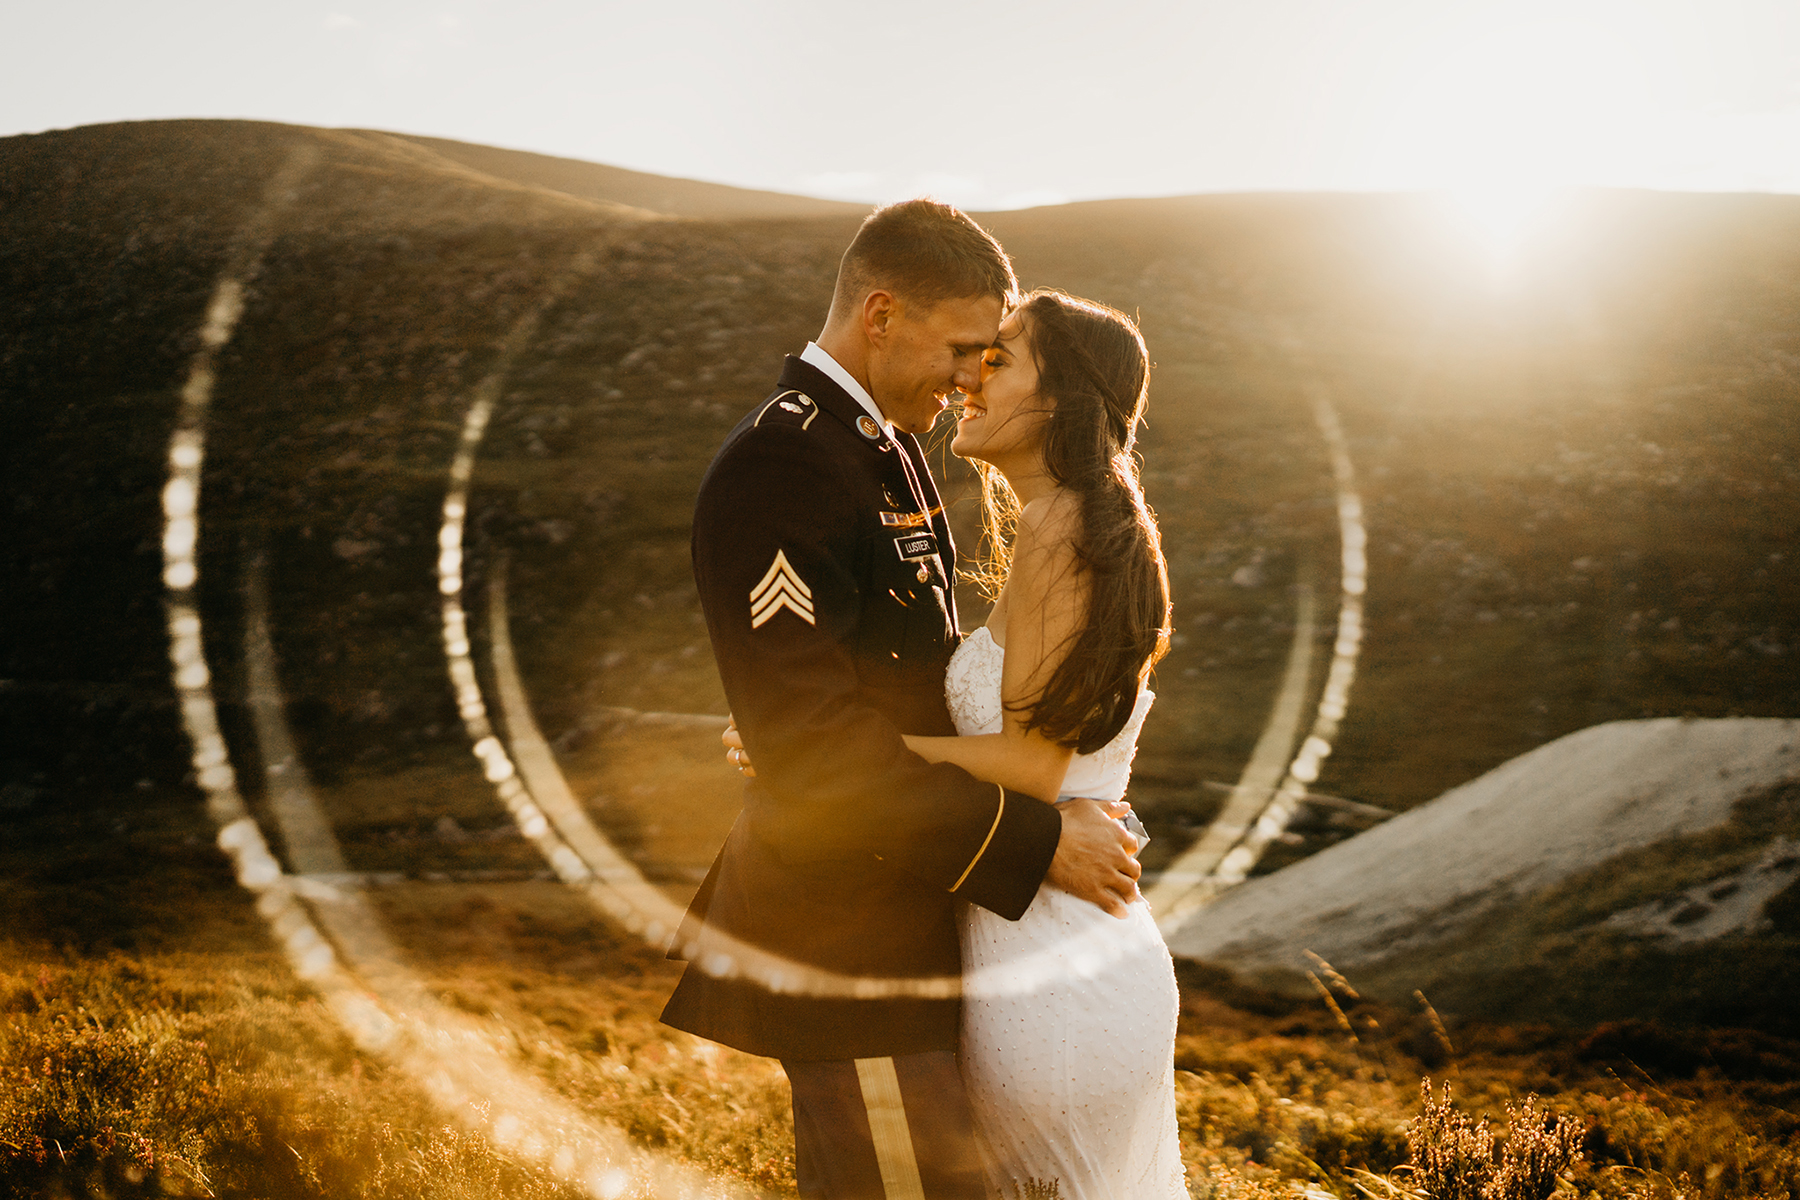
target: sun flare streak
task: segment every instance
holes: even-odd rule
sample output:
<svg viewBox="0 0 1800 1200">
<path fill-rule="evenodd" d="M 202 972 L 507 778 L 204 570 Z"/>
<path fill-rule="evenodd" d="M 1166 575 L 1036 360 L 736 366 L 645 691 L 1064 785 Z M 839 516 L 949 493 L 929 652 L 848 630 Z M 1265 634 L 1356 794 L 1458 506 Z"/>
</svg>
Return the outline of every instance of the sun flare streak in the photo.
<svg viewBox="0 0 1800 1200">
<path fill-rule="evenodd" d="M 442 1108 L 510 1154 L 531 1159 L 603 1200 L 622 1196 L 637 1183 L 637 1194 L 717 1197 L 717 1187 L 702 1174 L 637 1147 L 617 1128 L 590 1118 L 508 1060 L 516 1044 L 509 1033 L 445 1007 L 410 969 L 363 893 L 364 878 L 344 870 L 342 856 L 292 743 L 270 638 L 262 561 L 254 557 L 247 568 L 245 658 L 252 685 L 253 730 L 290 855 L 323 868 L 321 872 L 274 876 L 259 905 L 298 930 L 309 912 L 381 1007 L 379 1015 L 355 1009 L 346 1015 L 372 1023 L 351 1033 L 365 1049 L 380 1051 L 419 1083 Z"/>
<path fill-rule="evenodd" d="M 1367 535 L 1346 434 L 1324 387 L 1313 385 L 1313 414 L 1332 462 L 1340 543 L 1340 597 L 1338 625 L 1332 658 L 1311 729 L 1291 761 L 1280 784 L 1252 824 L 1227 831 L 1238 840 L 1201 877 L 1168 881 L 1184 890 L 1169 897 L 1158 923 L 1167 937 L 1222 892 L 1243 882 L 1271 843 L 1283 833 L 1320 774 L 1348 706 L 1364 633 L 1363 598 L 1367 588 Z"/>
<path fill-rule="evenodd" d="M 601 1200 L 635 1194 L 697 1198 L 740 1194 L 695 1170 L 632 1146 L 623 1133 L 597 1125 L 506 1060 L 511 1040 L 447 1012 L 403 966 L 371 909 L 342 879 L 286 874 L 243 800 L 218 718 L 199 607 L 199 518 L 206 429 L 217 376 L 217 352 L 229 343 L 244 309 L 244 280 L 255 275 L 281 207 L 313 162 L 313 154 L 295 153 L 269 186 L 267 199 L 234 243 L 230 263 L 215 288 L 181 395 L 182 404 L 168 450 L 169 478 L 162 491 L 164 580 L 172 675 L 196 778 L 218 830 L 217 841 L 296 975 L 312 986 L 359 1048 L 387 1059 L 415 1081 L 437 1104 L 510 1155 L 536 1163 Z M 258 561 L 246 590 L 250 609 L 245 648 L 253 678 L 251 703 L 259 747 L 272 774 L 286 775 L 288 738 L 269 641 Z M 304 833 L 302 852 L 313 865 L 342 866 L 336 842 L 320 815 L 302 774 L 297 769 L 278 805 L 288 834 Z M 320 905 L 317 921 L 307 901 Z"/>
</svg>

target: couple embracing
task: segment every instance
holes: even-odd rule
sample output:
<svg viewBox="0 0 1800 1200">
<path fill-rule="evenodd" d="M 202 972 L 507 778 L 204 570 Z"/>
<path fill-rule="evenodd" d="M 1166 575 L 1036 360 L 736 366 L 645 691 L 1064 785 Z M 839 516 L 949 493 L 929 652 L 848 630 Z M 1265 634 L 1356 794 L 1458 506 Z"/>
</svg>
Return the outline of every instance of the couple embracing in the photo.
<svg viewBox="0 0 1800 1200">
<path fill-rule="evenodd" d="M 672 952 L 690 962 L 663 1015 L 668 1024 L 782 1063 L 792 1086 L 799 1190 L 804 1198 L 971 1200 L 1054 1194 L 1065 1200 L 1186 1200 L 1175 1126 L 1172 1055 L 1178 1000 L 1169 953 L 1136 887 L 1140 828 L 1122 801 L 1139 730 L 1153 698 L 1144 683 L 1169 638 L 1168 589 L 1156 525 L 1140 494 L 1134 450 L 1150 363 L 1135 325 L 1116 310 L 1047 290 L 1020 299 L 1011 263 L 995 239 L 955 208 L 919 199 L 875 211 L 845 251 L 825 328 L 727 438 L 701 485 L 692 533 L 695 576 L 736 731 L 731 756 L 748 777 L 744 809 L 695 899 Z M 998 592 L 987 625 L 962 636 L 953 597 L 955 554 L 939 495 L 917 441 L 958 392 L 963 398 L 951 451 L 978 465 L 990 557 L 980 570 Z"/>
</svg>

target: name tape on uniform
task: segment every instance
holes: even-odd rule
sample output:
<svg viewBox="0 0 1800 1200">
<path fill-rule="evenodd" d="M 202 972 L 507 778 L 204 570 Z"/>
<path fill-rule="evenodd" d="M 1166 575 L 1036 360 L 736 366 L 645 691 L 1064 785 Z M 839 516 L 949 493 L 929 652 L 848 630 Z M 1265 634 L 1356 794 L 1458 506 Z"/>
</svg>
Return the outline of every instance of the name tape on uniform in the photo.
<svg viewBox="0 0 1800 1200">
<path fill-rule="evenodd" d="M 900 558 L 909 561 L 916 561 L 937 555 L 938 549 L 936 535 L 929 532 L 920 532 L 895 538 L 895 546 Z"/>
<path fill-rule="evenodd" d="M 938 555 L 938 542 L 934 533 L 926 531 L 899 536 L 894 539 L 895 549 L 902 560 L 918 564 L 916 577 L 920 583 L 929 583 L 935 580 L 941 585 L 948 587 L 941 575 L 942 563 Z"/>
</svg>

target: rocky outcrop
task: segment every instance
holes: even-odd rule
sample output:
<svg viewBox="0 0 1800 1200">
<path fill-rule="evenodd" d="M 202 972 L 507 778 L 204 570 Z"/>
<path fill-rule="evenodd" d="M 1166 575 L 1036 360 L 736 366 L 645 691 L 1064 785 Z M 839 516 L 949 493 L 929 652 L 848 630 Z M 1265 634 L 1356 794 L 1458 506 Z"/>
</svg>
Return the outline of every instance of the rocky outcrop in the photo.
<svg viewBox="0 0 1800 1200">
<path fill-rule="evenodd" d="M 1722 946 L 1762 955 L 1767 938 L 1783 938 L 1789 890 L 1800 875 L 1800 721 L 1775 719 L 1657 720 L 1605 723 L 1553 741 L 1382 825 L 1272 875 L 1251 880 L 1199 912 L 1169 939 L 1175 954 L 1220 964 L 1268 983 L 1303 982 L 1310 951 L 1378 990 L 1404 994 L 1416 987 L 1445 987 L 1471 1009 L 1493 1011 L 1502 996 L 1565 994 L 1549 1014 L 1527 1003 L 1528 1015 L 1628 1015 L 1627 971 L 1595 996 L 1591 987 L 1564 986 L 1611 963 L 1660 960 L 1678 975 L 1682 954 L 1703 951 L 1716 968 Z M 1664 1003 L 1640 988 L 1636 992 L 1653 1009 Z"/>
</svg>

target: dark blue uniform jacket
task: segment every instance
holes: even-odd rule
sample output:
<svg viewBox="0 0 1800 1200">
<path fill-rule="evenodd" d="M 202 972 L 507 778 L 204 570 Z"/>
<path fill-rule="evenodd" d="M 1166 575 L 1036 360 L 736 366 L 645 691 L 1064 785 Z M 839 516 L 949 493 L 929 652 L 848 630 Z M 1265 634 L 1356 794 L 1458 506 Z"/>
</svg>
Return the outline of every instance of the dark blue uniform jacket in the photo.
<svg viewBox="0 0 1800 1200">
<path fill-rule="evenodd" d="M 1061 819 L 1049 805 L 907 752 L 900 734 L 953 735 L 943 696 L 944 668 L 959 638 L 950 586 L 955 554 L 935 486 L 914 437 L 889 434 L 823 372 L 790 356 L 777 389 L 733 430 L 707 472 L 697 500 L 692 542 L 695 575 L 725 693 L 758 774 L 746 784 L 744 807 L 670 951 L 690 962 L 662 1017 L 666 1023 L 752 1053 L 802 1061 L 875 1057 L 955 1047 L 960 1013 L 956 997 L 821 995 L 768 981 L 768 962 L 732 953 L 720 931 L 782 959 L 846 976 L 883 980 L 957 977 L 961 969 L 955 907 L 966 900 L 1016 920 L 1028 906 L 1054 855 Z"/>
</svg>

